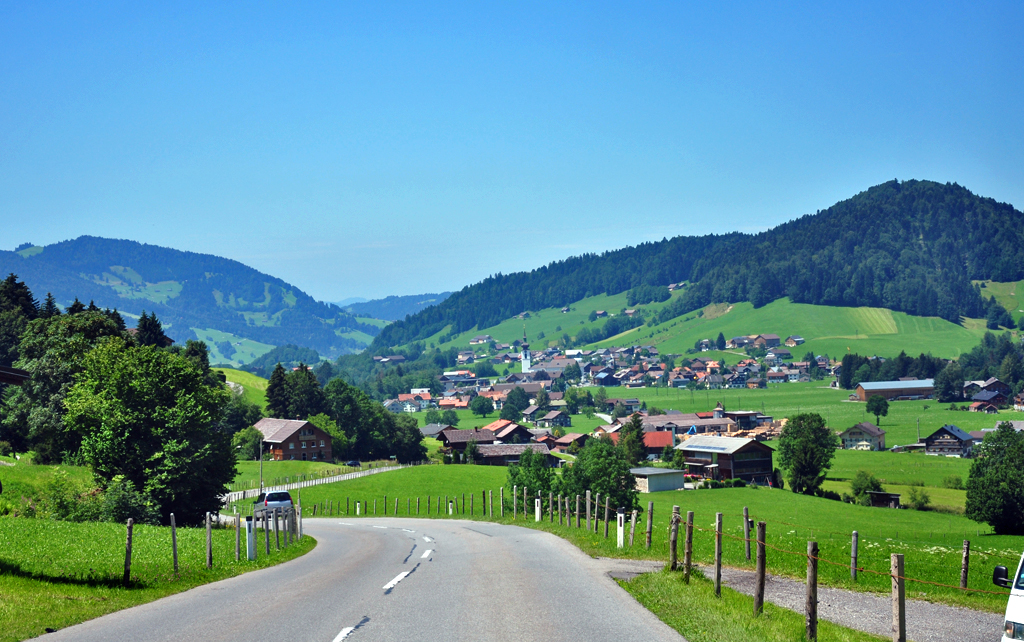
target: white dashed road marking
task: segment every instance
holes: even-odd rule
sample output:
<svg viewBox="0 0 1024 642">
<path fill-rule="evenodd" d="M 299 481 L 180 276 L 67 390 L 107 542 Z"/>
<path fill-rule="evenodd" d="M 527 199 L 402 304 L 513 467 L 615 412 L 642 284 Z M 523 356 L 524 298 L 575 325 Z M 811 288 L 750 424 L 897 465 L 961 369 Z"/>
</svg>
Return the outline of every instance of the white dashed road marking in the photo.
<svg viewBox="0 0 1024 642">
<path fill-rule="evenodd" d="M 383 586 L 383 590 L 389 590 L 393 588 L 409 574 L 409 572 L 403 572 L 396 576 L 393 580 L 387 584 Z"/>
<path fill-rule="evenodd" d="M 422 536 L 424 541 L 429 543 L 433 541 L 432 539 L 426 536 Z"/>
<path fill-rule="evenodd" d="M 429 549 L 425 551 L 421 557 L 421 559 L 426 559 L 433 553 L 433 549 Z"/>
<path fill-rule="evenodd" d="M 340 642 L 348 637 L 355 629 L 355 627 L 348 627 L 341 630 L 341 632 L 334 638 L 333 642 Z"/>
</svg>

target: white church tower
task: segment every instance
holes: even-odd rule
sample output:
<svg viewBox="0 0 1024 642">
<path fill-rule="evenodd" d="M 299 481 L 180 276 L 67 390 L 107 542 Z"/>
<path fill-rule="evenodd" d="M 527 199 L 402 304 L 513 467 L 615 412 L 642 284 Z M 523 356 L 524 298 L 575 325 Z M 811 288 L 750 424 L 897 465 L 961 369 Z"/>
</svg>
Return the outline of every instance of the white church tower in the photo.
<svg viewBox="0 0 1024 642">
<path fill-rule="evenodd" d="M 524 325 L 524 334 L 523 341 L 521 345 L 521 365 L 523 374 L 531 372 L 531 353 L 528 344 Z"/>
</svg>

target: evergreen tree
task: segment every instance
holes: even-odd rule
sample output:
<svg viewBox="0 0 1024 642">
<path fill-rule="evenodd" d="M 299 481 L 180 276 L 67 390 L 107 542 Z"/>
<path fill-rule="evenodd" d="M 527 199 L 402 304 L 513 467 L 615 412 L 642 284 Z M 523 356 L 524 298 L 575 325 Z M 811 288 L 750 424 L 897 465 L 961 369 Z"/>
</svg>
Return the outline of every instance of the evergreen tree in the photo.
<svg viewBox="0 0 1024 642">
<path fill-rule="evenodd" d="M 964 378 L 961 367 L 957 362 L 953 361 L 948 364 L 944 369 L 937 374 L 934 380 L 935 394 L 936 398 L 941 402 L 946 403 L 959 400 L 963 395 Z"/>
<path fill-rule="evenodd" d="M 325 413 L 328 408 L 326 397 L 315 375 L 307 365 L 301 363 L 298 368 L 285 377 L 289 403 L 287 419 L 305 419 L 310 416 Z"/>
<path fill-rule="evenodd" d="M 27 285 L 23 281 L 19 281 L 16 276 L 12 273 L 0 283 L 0 311 L 16 309 L 28 320 L 34 320 L 38 315 L 38 305 Z"/>
<path fill-rule="evenodd" d="M 641 415 L 636 414 L 627 422 L 623 426 L 619 431 L 619 441 L 618 446 L 627 462 L 633 467 L 637 466 L 640 462 L 646 459 L 646 451 L 643 439 L 643 419 Z"/>
<path fill-rule="evenodd" d="M 90 300 L 90 302 L 87 308 L 86 307 L 87 311 L 94 312 L 99 312 L 100 310 L 95 304 L 93 300 Z"/>
<path fill-rule="evenodd" d="M 550 407 L 550 398 L 546 390 L 542 388 L 539 390 L 535 399 L 535 404 L 540 412 L 547 412 Z"/>
<path fill-rule="evenodd" d="M 506 400 L 505 404 L 510 405 L 520 411 L 524 410 L 530 405 L 528 395 L 522 387 L 516 386 L 509 391 Z"/>
<path fill-rule="evenodd" d="M 155 314 L 147 314 L 144 310 L 137 325 L 135 337 L 138 344 L 144 346 L 167 347 L 172 341 L 164 334 L 161 323 Z"/>
<path fill-rule="evenodd" d="M 726 341 L 723 333 L 720 331 L 716 340 L 716 348 L 720 351 L 725 350 L 726 346 Z"/>
<path fill-rule="evenodd" d="M 116 324 L 120 331 L 124 332 L 127 328 L 126 324 L 123 318 L 119 313 L 116 308 L 111 311 L 107 314 L 115 324 Z"/>
<path fill-rule="evenodd" d="M 266 411 L 269 417 L 283 419 L 289 418 L 289 396 L 287 386 L 285 370 L 279 362 L 274 369 L 265 391 L 266 402 Z"/>
<path fill-rule="evenodd" d="M 85 311 L 85 306 L 76 297 L 72 305 L 67 308 L 67 314 L 71 315 L 80 313 Z"/>
<path fill-rule="evenodd" d="M 59 316 L 61 312 L 52 293 L 48 293 L 44 303 L 39 312 L 39 316 L 42 318 L 50 318 L 55 316 Z"/>
</svg>

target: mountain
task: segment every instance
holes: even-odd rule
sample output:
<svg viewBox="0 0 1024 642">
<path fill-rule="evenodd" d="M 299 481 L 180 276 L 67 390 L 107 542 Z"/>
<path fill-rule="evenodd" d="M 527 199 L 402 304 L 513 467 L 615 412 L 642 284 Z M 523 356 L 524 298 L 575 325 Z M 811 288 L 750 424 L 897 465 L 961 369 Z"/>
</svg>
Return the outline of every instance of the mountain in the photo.
<svg viewBox="0 0 1024 642">
<path fill-rule="evenodd" d="M 407 316 L 415 314 L 430 306 L 439 304 L 450 296 L 452 292 L 445 292 L 438 294 L 430 294 L 395 296 L 390 296 L 383 299 L 350 303 L 345 308 L 352 313 L 364 317 L 369 317 L 391 321 L 403 319 Z"/>
<path fill-rule="evenodd" d="M 374 352 L 428 338 L 448 327 L 450 334 L 489 327 L 525 311 L 562 306 L 599 294 L 615 295 L 634 288 L 689 282 L 685 292 L 660 313 L 658 322 L 716 302 L 750 301 L 756 308 L 786 296 L 797 303 L 839 306 L 871 306 L 959 322 L 961 316 L 984 317 L 991 306 L 971 280 L 1015 281 L 1024 278 L 1024 214 L 1009 205 L 976 195 L 957 184 L 895 180 L 871 188 L 833 206 L 757 234 L 732 233 L 697 237 L 682 236 L 608 252 L 574 257 L 527 272 L 496 275 L 451 295 L 445 302 L 384 327 L 371 346 Z"/>
<path fill-rule="evenodd" d="M 329 357 L 361 350 L 366 344 L 345 334 L 377 335 L 379 327 L 363 322 L 335 305 L 318 302 L 298 288 L 278 278 L 263 273 L 234 260 L 129 241 L 85 236 L 43 247 L 20 247 L 18 252 L 0 251 L 0 274 L 15 273 L 28 284 L 38 298 L 51 291 L 59 304 L 67 306 L 76 298 L 138 316 L 144 310 L 156 313 L 167 328 L 167 334 L 177 341 L 208 337 L 207 328 L 269 345 L 296 344 L 312 348 Z"/>
<path fill-rule="evenodd" d="M 334 303 L 340 307 L 344 308 L 354 303 L 362 303 L 368 301 L 368 299 L 361 297 L 350 297 L 340 301 Z"/>
</svg>

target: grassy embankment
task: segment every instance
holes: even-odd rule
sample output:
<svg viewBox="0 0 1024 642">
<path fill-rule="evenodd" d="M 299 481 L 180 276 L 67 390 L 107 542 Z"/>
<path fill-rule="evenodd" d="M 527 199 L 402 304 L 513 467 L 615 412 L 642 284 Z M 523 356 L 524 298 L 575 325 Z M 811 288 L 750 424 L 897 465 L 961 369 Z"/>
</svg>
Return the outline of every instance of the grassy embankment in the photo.
<svg viewBox="0 0 1024 642">
<path fill-rule="evenodd" d="M 266 406 L 265 392 L 268 382 L 268 380 L 251 373 L 239 370 L 224 368 L 217 368 L 216 371 L 223 373 L 229 383 L 233 383 L 242 386 L 245 399 L 257 405 L 265 410 Z"/>
<path fill-rule="evenodd" d="M 724 558 L 726 565 L 753 568 L 744 558 L 742 538 L 742 508 L 748 506 L 753 519 L 767 521 L 768 544 L 794 554 L 768 549 L 768 571 L 797 578 L 804 577 L 806 541 L 818 540 L 823 558 L 837 564 L 822 563 L 819 572 L 822 585 L 879 592 L 889 592 L 889 554 L 905 553 L 907 576 L 954 586 L 959 584 L 961 543 L 966 538 L 973 542 L 969 588 L 995 590 L 990 581 L 992 565 L 1013 565 L 1019 557 L 1024 537 L 992 535 L 988 525 L 980 525 L 959 515 L 862 507 L 778 490 L 741 488 L 699 491 L 675 491 L 640 496 L 644 509 L 647 501 L 654 501 L 654 545 L 648 552 L 639 533 L 632 549 L 617 551 L 614 535 L 609 539 L 557 524 L 518 521 L 522 525 L 549 530 L 594 555 L 668 559 L 667 530 L 672 504 L 695 512 L 695 524 L 694 559 L 707 564 L 713 559 L 713 527 L 715 512 L 724 513 Z M 395 497 L 399 499 L 399 515 L 405 515 L 408 505 L 416 513 L 416 498 L 421 498 L 421 515 L 426 517 L 426 497 L 431 496 L 432 518 L 436 514 L 437 498 L 466 496 L 466 518 L 481 519 L 481 491 L 494 491 L 496 520 L 511 523 L 510 510 L 503 520 L 497 517 L 498 489 L 506 483 L 506 469 L 499 467 L 467 466 L 426 466 L 306 489 L 301 496 L 307 511 L 314 503 L 334 501 L 335 511 L 365 500 L 372 515 L 374 499 L 378 501 L 378 516 L 384 513 L 384 496 L 388 496 L 388 514 L 393 514 Z M 1006 597 L 910 582 L 906 593 L 911 597 L 1001 613 Z M 862 572 L 855 583 L 849 578 L 850 536 L 854 529 L 860 532 L 860 566 L 873 572 Z M 470 494 L 474 499 L 474 516 L 468 516 Z"/>
</svg>

